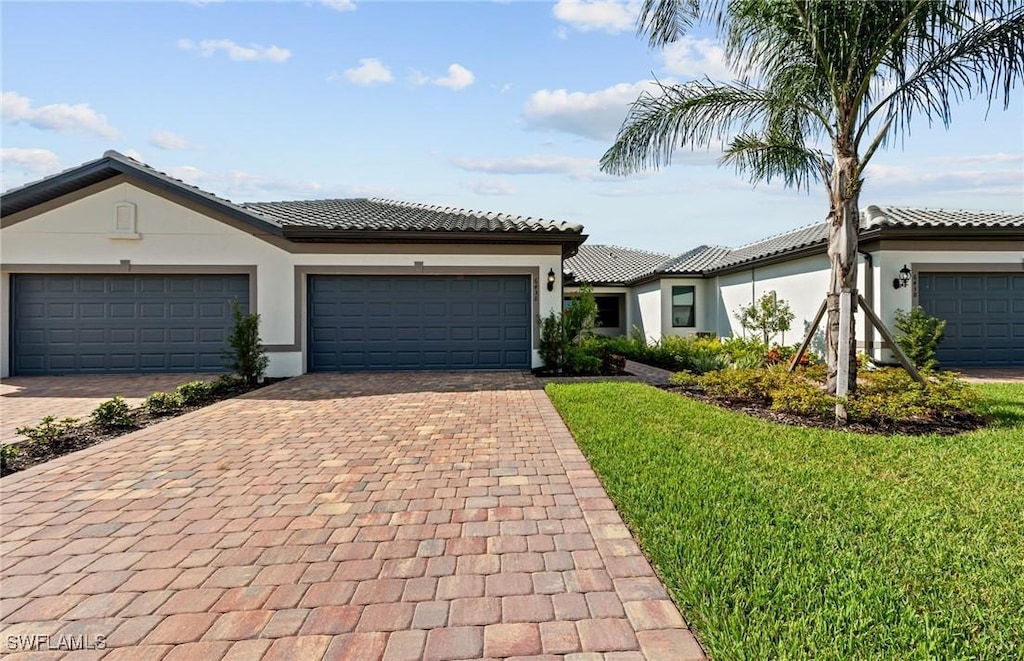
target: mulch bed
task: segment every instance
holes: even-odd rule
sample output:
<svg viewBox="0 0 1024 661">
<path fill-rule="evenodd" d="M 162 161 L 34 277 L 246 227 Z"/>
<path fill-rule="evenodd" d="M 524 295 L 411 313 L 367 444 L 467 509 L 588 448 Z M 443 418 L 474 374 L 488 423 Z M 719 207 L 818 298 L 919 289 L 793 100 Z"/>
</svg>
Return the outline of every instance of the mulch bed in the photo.
<svg viewBox="0 0 1024 661">
<path fill-rule="evenodd" d="M 219 392 L 202 403 L 186 406 L 164 415 L 152 415 L 141 407 L 133 408 L 130 415 L 134 425 L 130 427 L 114 428 L 105 428 L 97 426 L 85 418 L 71 429 L 58 443 L 48 444 L 25 439 L 11 444 L 17 449 L 18 455 L 10 460 L 0 470 L 0 477 L 8 475 L 51 460 L 89 447 L 98 443 L 141 430 L 149 426 L 264 387 L 283 380 L 283 378 L 266 378 L 263 383 L 252 386 L 240 385 Z"/>
<path fill-rule="evenodd" d="M 698 388 L 686 388 L 675 386 L 666 386 L 666 390 L 726 409 L 745 413 L 754 417 L 777 423 L 800 427 L 830 429 L 869 434 L 880 434 L 885 435 L 898 434 L 915 436 L 932 434 L 953 435 L 982 428 L 986 425 L 986 419 L 976 414 L 964 413 L 955 418 L 931 419 L 919 419 L 902 421 L 882 420 L 853 420 L 844 426 L 837 425 L 832 417 L 808 417 L 775 411 L 762 404 L 745 400 L 733 400 L 710 397 Z"/>
</svg>

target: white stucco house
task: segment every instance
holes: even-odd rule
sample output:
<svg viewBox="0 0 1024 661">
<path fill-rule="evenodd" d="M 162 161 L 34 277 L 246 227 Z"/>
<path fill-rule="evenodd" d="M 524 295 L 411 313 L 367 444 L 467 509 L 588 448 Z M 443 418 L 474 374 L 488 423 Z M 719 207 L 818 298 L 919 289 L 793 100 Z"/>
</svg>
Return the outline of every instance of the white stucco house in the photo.
<svg viewBox="0 0 1024 661">
<path fill-rule="evenodd" d="M 261 334 L 270 358 L 269 376 L 285 376 L 320 370 L 459 369 L 516 369 L 538 367 L 538 318 L 562 306 L 562 263 L 586 238 L 580 225 L 377 199 L 355 199 L 239 204 L 198 189 L 114 151 L 101 158 L 5 193 L 0 200 L 0 375 L 215 371 L 222 368 L 226 336 L 231 326 L 231 300 L 261 315 Z"/>
<path fill-rule="evenodd" d="M 920 305 L 927 313 L 947 320 L 946 336 L 937 356 L 944 367 L 1024 366 L 1024 214 L 993 212 L 882 207 L 868 206 L 861 217 L 858 291 L 876 314 L 892 331 L 895 311 Z M 790 344 L 800 341 L 826 295 L 829 271 L 825 223 L 817 223 L 737 248 L 700 246 L 678 257 L 605 245 L 584 245 L 565 262 L 566 292 L 571 294 L 584 282 L 594 286 L 603 334 L 621 334 L 636 328 L 652 341 L 671 334 L 682 335 L 705 332 L 721 336 L 743 336 L 737 311 L 770 291 L 789 303 L 796 316 L 791 333 L 777 340 Z M 857 336 L 860 348 L 880 362 L 895 362 L 889 347 L 858 312 Z"/>
</svg>

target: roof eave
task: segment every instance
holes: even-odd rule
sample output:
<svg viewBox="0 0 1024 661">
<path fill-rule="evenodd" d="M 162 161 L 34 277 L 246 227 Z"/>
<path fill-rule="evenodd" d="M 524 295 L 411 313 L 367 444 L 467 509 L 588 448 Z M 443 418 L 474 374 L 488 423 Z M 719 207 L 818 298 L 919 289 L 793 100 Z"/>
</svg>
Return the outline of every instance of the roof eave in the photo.
<svg viewBox="0 0 1024 661">
<path fill-rule="evenodd" d="M 350 243 L 381 242 L 422 243 L 511 243 L 556 244 L 577 247 L 586 240 L 587 235 L 579 233 L 549 232 L 458 231 L 414 230 L 368 230 L 313 228 L 302 226 L 284 226 L 282 235 L 291 241 L 325 243 L 341 242 Z"/>
<path fill-rule="evenodd" d="M 132 177 L 153 187 L 180 197 L 248 224 L 262 232 L 282 236 L 281 228 L 233 205 L 224 203 L 185 184 L 176 182 L 169 177 L 159 176 L 122 159 L 107 155 L 102 158 L 3 194 L 1 215 L 5 217 L 31 208 L 66 195 L 86 186 L 106 180 L 122 174 Z"/>
</svg>

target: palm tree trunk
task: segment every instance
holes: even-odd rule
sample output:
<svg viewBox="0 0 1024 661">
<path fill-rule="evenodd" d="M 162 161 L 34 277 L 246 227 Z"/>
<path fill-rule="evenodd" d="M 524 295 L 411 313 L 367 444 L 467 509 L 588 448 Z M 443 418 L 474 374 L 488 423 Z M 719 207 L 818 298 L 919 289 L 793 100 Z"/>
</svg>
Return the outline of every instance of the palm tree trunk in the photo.
<svg viewBox="0 0 1024 661">
<path fill-rule="evenodd" d="M 843 150 L 836 148 L 830 187 L 830 210 L 828 228 L 828 252 L 831 266 L 827 304 L 826 359 L 828 370 L 826 386 L 829 393 L 836 394 L 839 369 L 840 308 L 842 291 L 849 291 L 849 363 L 848 390 L 852 393 L 856 386 L 857 360 L 854 315 L 857 297 L 857 264 L 860 180 L 856 176 L 858 163 L 856 154 L 851 150 Z"/>
</svg>

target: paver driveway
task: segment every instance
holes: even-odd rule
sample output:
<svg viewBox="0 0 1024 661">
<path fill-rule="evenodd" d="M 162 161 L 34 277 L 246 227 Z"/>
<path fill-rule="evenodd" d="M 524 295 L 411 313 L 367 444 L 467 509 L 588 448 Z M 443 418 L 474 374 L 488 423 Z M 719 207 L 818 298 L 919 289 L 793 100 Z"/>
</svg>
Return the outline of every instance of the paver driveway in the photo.
<svg viewBox="0 0 1024 661">
<path fill-rule="evenodd" d="M 131 659 L 448 659 L 545 655 L 575 659 L 699 659 L 700 650 L 543 391 L 529 374 L 419 374 L 387 375 L 305 375 L 169 421 L 2 479 L 1 608 L 4 648 L 104 642 L 106 649 L 82 653 L 80 658 Z"/>
<path fill-rule="evenodd" d="M 4 379 L 0 386 L 0 443 L 25 440 L 14 431 L 23 426 L 36 424 L 45 416 L 86 418 L 102 402 L 116 395 L 123 396 L 132 407 L 141 404 L 145 397 L 154 392 L 173 390 L 177 385 L 197 379 L 212 380 L 216 376 L 209 374 L 158 374 L 154 375 L 113 375 L 14 377 Z"/>
</svg>

